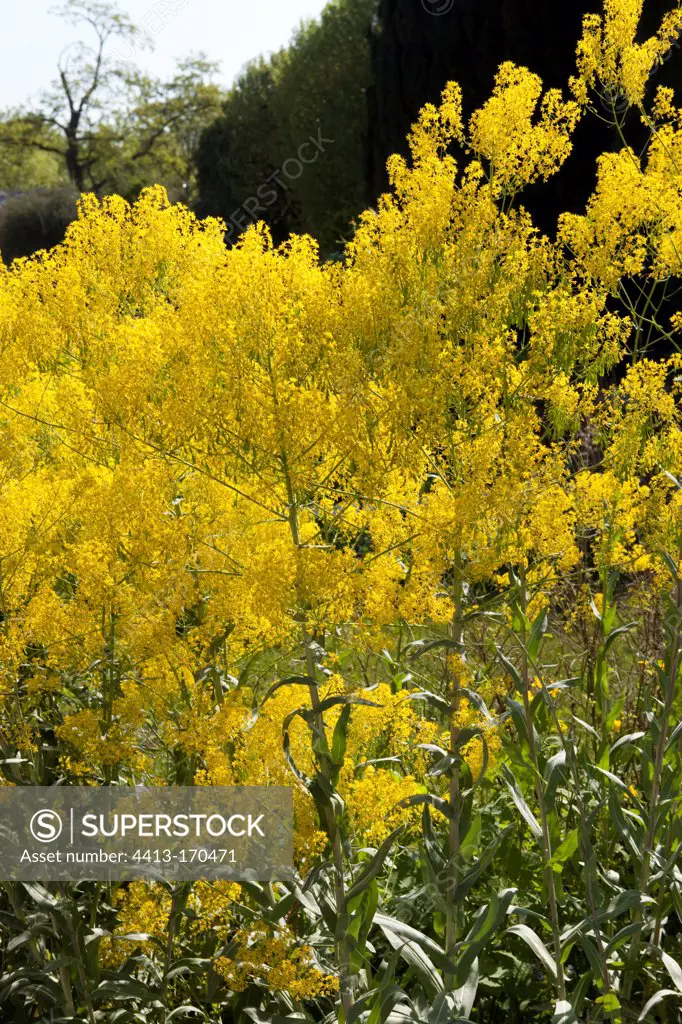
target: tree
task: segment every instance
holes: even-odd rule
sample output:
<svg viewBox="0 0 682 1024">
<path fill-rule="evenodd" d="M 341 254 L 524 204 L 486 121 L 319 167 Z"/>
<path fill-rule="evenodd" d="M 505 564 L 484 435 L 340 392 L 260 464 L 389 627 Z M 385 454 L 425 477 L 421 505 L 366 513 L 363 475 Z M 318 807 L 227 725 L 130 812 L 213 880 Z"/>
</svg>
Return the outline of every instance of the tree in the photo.
<svg viewBox="0 0 682 1024">
<path fill-rule="evenodd" d="M 198 151 L 199 209 L 203 215 L 219 215 L 227 222 L 230 233 L 234 233 L 235 227 L 231 219 L 235 211 L 239 212 L 243 203 L 278 171 L 279 134 L 281 129 L 275 107 L 275 97 L 278 86 L 277 67 L 282 58 L 281 52 L 268 60 L 260 59 L 249 64 L 227 97 L 220 117 L 203 132 Z M 274 202 L 269 204 L 265 219 L 277 237 L 285 237 L 296 228 L 297 216 L 291 202 L 291 191 L 275 190 Z"/>
<path fill-rule="evenodd" d="M 126 194 L 136 194 L 143 185 L 161 181 L 172 189 L 180 182 L 190 182 L 193 150 L 200 130 L 217 114 L 221 97 L 218 88 L 209 81 L 217 67 L 202 56 L 179 61 L 175 76 L 166 83 L 142 75 L 133 65 L 123 65 L 109 49 L 113 42 L 128 44 L 134 52 L 148 43 L 127 15 L 103 0 L 68 0 L 57 11 L 59 16 L 90 33 L 91 42 L 75 42 L 60 58 L 57 77 L 50 88 L 42 94 L 36 109 L 8 112 L 0 124 L 0 152 L 33 151 L 54 156 L 62 166 L 70 182 L 78 192 L 119 190 Z"/>
<path fill-rule="evenodd" d="M 119 73 L 113 63 L 106 60 L 107 44 L 114 39 L 134 44 L 140 41 L 140 34 L 127 16 L 101 0 L 68 0 L 58 11 L 59 15 L 76 26 L 88 25 L 94 36 L 94 43 L 76 42 L 63 53 L 58 63 L 58 77 L 41 98 L 38 109 L 31 111 L 18 111 L 0 128 L 0 144 L 25 147 L 55 154 L 63 159 L 70 181 L 80 193 L 88 186 L 96 190 L 102 187 L 105 181 L 97 181 L 93 173 L 99 159 L 99 125 L 106 105 L 119 81 Z"/>
</svg>

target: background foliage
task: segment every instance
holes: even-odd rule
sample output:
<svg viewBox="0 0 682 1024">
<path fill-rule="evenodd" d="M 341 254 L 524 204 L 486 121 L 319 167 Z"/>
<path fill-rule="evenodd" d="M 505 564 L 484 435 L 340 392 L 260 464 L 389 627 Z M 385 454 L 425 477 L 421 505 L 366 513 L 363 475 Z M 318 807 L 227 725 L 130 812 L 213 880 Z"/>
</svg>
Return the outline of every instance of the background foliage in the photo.
<svg viewBox="0 0 682 1024">
<path fill-rule="evenodd" d="M 326 6 L 319 21 L 302 26 L 288 47 L 267 60 L 250 65 L 228 95 L 221 116 L 204 134 L 198 156 L 200 200 L 199 211 L 229 220 L 233 212 L 290 159 L 296 157 L 300 144 L 319 131 L 330 141 L 323 156 L 298 177 L 287 181 L 275 200 L 250 219 L 264 219 L 280 242 L 292 231 L 314 234 L 325 251 L 338 250 L 349 236 L 350 223 L 368 203 L 365 175 L 368 123 L 366 94 L 371 82 L 369 31 L 376 0 L 336 0 Z"/>
</svg>

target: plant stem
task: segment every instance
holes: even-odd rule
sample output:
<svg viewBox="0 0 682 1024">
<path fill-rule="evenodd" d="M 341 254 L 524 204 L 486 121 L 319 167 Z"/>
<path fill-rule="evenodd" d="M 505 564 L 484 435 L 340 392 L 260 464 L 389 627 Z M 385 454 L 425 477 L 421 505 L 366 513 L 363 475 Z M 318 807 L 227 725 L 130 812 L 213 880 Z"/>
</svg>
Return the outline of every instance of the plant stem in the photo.
<svg viewBox="0 0 682 1024">
<path fill-rule="evenodd" d="M 336 918 L 335 948 L 339 974 L 340 1002 L 340 1019 L 347 1020 L 352 1009 L 354 999 L 348 942 L 346 937 L 347 927 L 347 914 L 342 837 L 332 804 L 328 801 L 325 805 L 325 824 L 332 851 L 334 874 L 334 887 Z M 286 452 L 282 448 L 281 461 L 288 502 L 288 519 L 293 543 L 298 554 L 301 548 L 297 499 L 292 481 Z M 308 687 L 313 710 L 317 711 L 321 703 L 317 683 L 312 641 L 304 625 L 302 630 L 307 674 L 310 682 Z M 321 756 L 321 770 L 326 779 L 330 779 L 333 771 L 327 757 Z M 324 736 L 325 727 L 322 715 L 318 713 L 315 719 L 314 729 L 320 737 Z M 303 615 L 302 600 L 299 592 L 296 600 Z"/>
<path fill-rule="evenodd" d="M 326 828 L 332 850 L 336 915 L 337 922 L 335 941 L 343 1019 L 347 1020 L 354 1001 L 353 983 L 350 971 L 350 955 L 346 936 L 348 921 L 346 898 L 342 837 L 331 803 L 325 803 Z M 308 676 L 311 680 L 315 680 L 315 667 L 311 639 L 304 630 L 304 641 Z M 318 686 L 311 683 L 309 687 L 314 710 L 320 705 Z M 326 778 L 331 777 L 331 766 L 326 756 L 322 761 L 322 771 Z M 325 732 L 321 714 L 315 727 L 322 733 Z"/>
<path fill-rule="evenodd" d="M 543 869 L 548 900 L 553 937 L 557 992 L 560 1000 L 566 1000 L 566 991 L 562 960 L 561 935 L 553 870 L 550 863 L 552 853 L 551 840 L 544 796 L 544 791 L 535 738 L 535 732 L 530 697 L 530 678 L 527 645 L 527 593 L 524 578 L 521 582 L 521 606 L 522 614 L 521 672 L 523 687 L 523 699 L 530 752 L 535 771 L 535 787 L 541 822 Z"/>
<path fill-rule="evenodd" d="M 461 797 L 459 763 L 457 757 L 451 771 L 449 786 L 449 799 L 452 815 L 449 823 L 448 840 L 448 857 L 446 903 L 446 932 L 445 943 L 446 955 L 450 960 L 457 942 L 458 924 L 458 865 L 460 846 L 459 810 Z M 459 552 L 455 560 L 456 577 L 454 598 L 455 609 L 450 626 L 450 637 L 459 646 L 460 652 L 456 655 L 457 665 L 450 673 L 450 748 L 453 753 L 458 749 L 460 733 L 458 717 L 460 702 L 460 676 L 465 656 L 462 648 L 463 640 L 463 596 L 461 555 Z M 454 976 L 447 971 L 444 978 L 445 990 L 449 991 L 454 985 Z"/>
<path fill-rule="evenodd" d="M 192 886 L 192 882 L 182 882 L 173 888 L 168 924 L 164 962 L 164 971 L 162 985 L 163 998 L 167 1005 L 168 993 L 168 975 L 172 966 L 175 939 L 179 931 L 179 927 Z"/>
</svg>

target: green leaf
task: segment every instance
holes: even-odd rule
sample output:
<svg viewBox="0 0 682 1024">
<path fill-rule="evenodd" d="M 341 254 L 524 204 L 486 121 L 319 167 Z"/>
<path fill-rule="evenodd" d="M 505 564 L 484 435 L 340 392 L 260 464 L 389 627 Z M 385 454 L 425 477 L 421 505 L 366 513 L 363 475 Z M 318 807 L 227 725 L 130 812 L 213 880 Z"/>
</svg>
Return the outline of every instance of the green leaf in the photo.
<svg viewBox="0 0 682 1024">
<path fill-rule="evenodd" d="M 666 751 L 672 747 L 682 732 L 682 722 L 679 722 L 675 727 L 670 736 L 666 745 Z"/>
<path fill-rule="evenodd" d="M 177 1019 L 184 1018 L 190 1015 L 195 1020 L 200 1018 L 203 1020 L 207 1020 L 206 1015 L 203 1011 L 196 1007 L 191 1005 L 183 1005 L 177 1007 L 168 1014 L 166 1018 L 167 1021 L 171 1021 Z"/>
<path fill-rule="evenodd" d="M 43 886 L 36 882 L 23 882 L 20 883 L 29 895 L 38 906 L 51 912 L 59 908 L 59 900 L 54 896 Z"/>
<path fill-rule="evenodd" d="M 142 999 L 146 1004 L 155 1001 L 153 990 L 147 985 L 132 978 L 113 978 L 101 982 L 92 995 L 96 1000 L 113 998 L 118 999 Z"/>
<path fill-rule="evenodd" d="M 346 895 L 347 904 L 349 904 L 364 892 L 369 885 L 380 873 L 393 844 L 406 829 L 406 825 L 401 825 L 392 832 L 383 842 L 369 864 L 363 870 Z"/>
<path fill-rule="evenodd" d="M 331 749 L 331 758 L 334 765 L 339 768 L 342 767 L 344 761 L 346 748 L 348 727 L 350 719 L 351 709 L 351 705 L 346 705 L 342 710 L 334 730 Z"/>
<path fill-rule="evenodd" d="M 555 850 L 548 864 L 555 872 L 560 873 L 563 869 L 563 865 L 573 856 L 577 849 L 579 844 L 579 829 L 572 830 L 559 846 Z"/>
<path fill-rule="evenodd" d="M 455 977 L 458 984 L 464 984 L 469 974 L 474 960 L 480 953 L 506 915 L 512 900 L 518 891 L 514 888 L 509 888 L 493 894 L 489 904 L 482 907 L 477 914 L 466 938 L 460 945 L 461 950 Z"/>
<path fill-rule="evenodd" d="M 564 769 L 566 762 L 566 752 L 562 749 L 556 754 L 549 758 L 546 763 L 544 772 L 545 788 L 545 796 L 546 802 L 554 801 L 557 787 L 562 778 L 562 769 Z"/>
<path fill-rule="evenodd" d="M 628 792 L 628 787 L 618 776 L 604 768 L 594 765 L 593 767 L 604 776 L 619 787 L 623 792 Z"/>
<path fill-rule="evenodd" d="M 377 913 L 373 921 L 386 935 L 389 931 L 397 938 L 419 945 L 437 965 L 442 971 L 451 972 L 455 967 L 448 959 L 444 951 L 440 945 L 420 931 L 388 915 Z M 398 945 L 393 948 L 399 949 Z"/>
<path fill-rule="evenodd" d="M 457 690 L 459 695 L 464 697 L 490 722 L 496 721 L 491 714 L 483 698 L 474 691 L 465 687 L 461 687 Z"/>
<path fill-rule="evenodd" d="M 547 631 L 548 623 L 548 614 L 546 609 L 543 609 L 533 623 L 530 637 L 528 641 L 527 649 L 529 658 L 533 661 L 537 658 L 544 636 Z"/>
<path fill-rule="evenodd" d="M 470 1016 L 475 1000 L 479 982 L 479 962 L 477 957 L 472 962 L 469 974 L 464 985 L 454 991 L 455 1012 L 462 1015 L 465 1019 Z"/>
<path fill-rule="evenodd" d="M 629 623 L 611 631 L 604 642 L 603 649 L 603 656 L 605 657 L 610 647 L 617 638 L 630 632 L 637 623 Z"/>
<path fill-rule="evenodd" d="M 556 1003 L 553 1016 L 551 1020 L 551 1024 L 580 1024 L 576 1016 L 571 1003 L 566 1000 L 560 1000 Z"/>
<path fill-rule="evenodd" d="M 350 1013 L 348 1024 L 352 1024 L 356 1020 L 363 1008 L 363 1001 L 375 995 L 375 1001 L 367 1019 L 367 1024 L 384 1024 L 396 1006 L 406 1003 L 407 997 L 404 991 L 396 985 L 382 984 L 378 991 L 366 993 L 355 1001 Z M 395 968 L 387 972 L 388 978 L 392 978 Z M 395 954 L 396 959 L 400 954 Z"/>
<path fill-rule="evenodd" d="M 394 950 L 398 951 L 405 960 L 415 971 L 419 976 L 429 996 L 434 997 L 443 992 L 443 983 L 439 973 L 434 964 L 419 942 L 403 938 L 386 926 L 381 926 L 386 938 Z"/>
<path fill-rule="evenodd" d="M 414 806 L 420 806 L 426 804 L 432 806 L 453 821 L 456 814 L 448 801 L 432 794 L 422 793 L 403 798 L 391 810 L 397 810 Z"/>
<path fill-rule="evenodd" d="M 460 827 L 460 852 L 466 859 L 470 856 L 479 845 L 482 829 L 482 817 L 480 813 L 474 815 L 468 828 L 464 834 Z M 504 830 L 507 831 L 511 826 Z M 498 833 L 498 839 L 500 838 Z"/>
<path fill-rule="evenodd" d="M 502 665 L 513 680 L 515 684 L 516 690 L 522 693 L 524 689 L 523 681 L 519 672 L 516 667 L 504 654 L 498 647 L 497 650 L 498 656 Z"/>
<path fill-rule="evenodd" d="M 524 749 L 530 746 L 527 724 L 524 707 L 521 703 L 508 696 L 506 696 L 506 703 L 513 723 L 518 735 L 518 741 L 515 745 L 515 754 L 521 754 Z M 539 744 L 539 738 L 533 724 L 530 724 L 536 741 L 536 745 Z"/>
<path fill-rule="evenodd" d="M 472 868 L 458 883 L 456 892 L 458 901 L 464 899 L 468 894 L 473 886 L 490 864 L 499 845 L 515 826 L 510 824 L 502 832 L 498 833 L 494 839 L 477 860 L 475 865 Z"/>
<path fill-rule="evenodd" d="M 643 731 L 639 731 L 622 736 L 610 747 L 610 754 L 613 755 L 618 750 L 625 746 L 635 744 L 647 734 Z"/>
<path fill-rule="evenodd" d="M 261 703 L 262 706 L 273 697 L 278 690 L 286 686 L 293 685 L 299 685 L 309 687 L 317 687 L 317 681 L 311 677 L 299 675 L 293 675 L 280 680 L 272 685 L 266 693 Z"/>
<path fill-rule="evenodd" d="M 437 710 L 443 714 L 449 717 L 451 713 L 451 709 L 449 703 L 443 698 L 429 691 L 422 691 L 411 693 L 404 699 L 409 700 L 422 700 L 428 703 Z"/>
<path fill-rule="evenodd" d="M 531 949 L 550 974 L 556 981 L 557 973 L 557 969 L 555 961 L 542 941 L 533 930 L 523 923 L 509 927 L 504 934 L 515 935 L 522 939 Z"/>
<path fill-rule="evenodd" d="M 599 734 L 597 732 L 590 724 L 586 722 L 582 719 L 572 714 L 571 717 L 574 722 L 579 725 L 588 732 L 592 737 L 598 741 L 600 740 Z"/>
<path fill-rule="evenodd" d="M 616 933 L 605 948 L 605 956 L 608 958 L 615 950 L 619 948 L 633 935 L 641 930 L 641 923 L 636 921 L 627 925 Z"/>
<path fill-rule="evenodd" d="M 283 723 L 283 750 L 286 761 L 290 769 L 299 782 L 309 791 L 313 781 L 304 774 L 298 767 L 295 762 L 291 750 L 291 743 L 289 729 L 291 722 L 298 716 L 302 716 L 304 709 L 299 708 L 287 715 Z"/>
<path fill-rule="evenodd" d="M 661 989 L 656 992 L 648 1001 L 645 1005 L 638 1018 L 639 1023 L 640 1022 L 644 1021 L 652 1009 L 666 998 L 672 996 L 680 999 L 680 992 L 676 990 L 671 990 Z"/>
<path fill-rule="evenodd" d="M 542 830 L 540 825 L 532 812 L 519 788 L 511 771 L 507 765 L 502 765 L 502 770 L 505 777 L 505 781 L 513 801 L 515 805 L 537 839 L 542 839 Z"/>
<path fill-rule="evenodd" d="M 676 960 L 672 956 L 661 950 L 661 955 L 663 963 L 677 989 L 682 993 L 682 970 Z"/>
<path fill-rule="evenodd" d="M 380 764 L 394 764 L 404 772 L 404 768 L 402 763 L 402 759 L 398 756 L 377 758 L 357 763 L 354 767 L 355 772 L 363 768 Z"/>
<path fill-rule="evenodd" d="M 186 974 L 200 974 L 205 975 L 211 963 L 210 959 L 198 957 L 192 957 L 190 958 L 183 958 L 175 962 L 164 976 L 167 981 Z"/>
<path fill-rule="evenodd" d="M 355 705 L 377 708 L 381 708 L 381 705 L 367 699 L 353 696 L 343 695 L 336 695 L 325 698 L 315 709 L 308 709 L 305 717 L 311 719 L 315 716 L 322 714 L 336 706 Z"/>
<path fill-rule="evenodd" d="M 609 793 L 609 808 L 611 820 L 625 845 L 636 858 L 641 857 L 642 845 L 636 833 L 636 825 L 624 815 L 618 793 L 612 788 Z"/>
<path fill-rule="evenodd" d="M 449 638 L 441 638 L 429 641 L 419 640 L 408 645 L 412 650 L 412 656 L 416 658 L 421 657 L 434 650 L 443 649 L 462 651 L 463 647 L 462 642 Z"/>
</svg>

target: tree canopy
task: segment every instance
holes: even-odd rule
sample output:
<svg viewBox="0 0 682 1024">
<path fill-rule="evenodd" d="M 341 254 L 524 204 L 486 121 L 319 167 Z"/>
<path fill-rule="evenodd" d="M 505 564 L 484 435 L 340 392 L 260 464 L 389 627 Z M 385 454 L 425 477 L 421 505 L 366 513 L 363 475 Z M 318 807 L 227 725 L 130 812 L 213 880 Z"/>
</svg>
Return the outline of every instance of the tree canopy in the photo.
<svg viewBox="0 0 682 1024">
<path fill-rule="evenodd" d="M 251 63 L 230 92 L 224 104 L 222 116 L 204 133 L 198 155 L 200 210 L 226 219 L 230 233 L 238 233 L 248 222 L 264 219 L 280 239 L 293 230 L 316 234 L 324 250 L 340 249 L 340 240 L 349 236 L 349 224 L 367 203 L 365 165 L 367 127 L 367 92 L 371 84 L 369 29 L 377 0 L 333 0 L 324 10 L 319 20 L 301 25 L 289 46 L 267 59 Z M 310 148 L 301 155 L 300 151 L 312 139 L 317 140 L 317 158 Z"/>
</svg>

